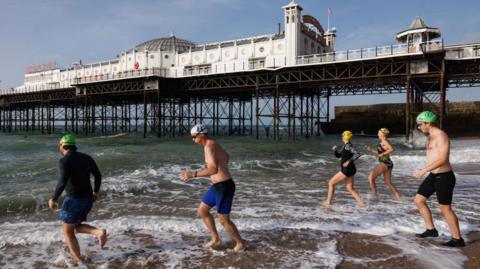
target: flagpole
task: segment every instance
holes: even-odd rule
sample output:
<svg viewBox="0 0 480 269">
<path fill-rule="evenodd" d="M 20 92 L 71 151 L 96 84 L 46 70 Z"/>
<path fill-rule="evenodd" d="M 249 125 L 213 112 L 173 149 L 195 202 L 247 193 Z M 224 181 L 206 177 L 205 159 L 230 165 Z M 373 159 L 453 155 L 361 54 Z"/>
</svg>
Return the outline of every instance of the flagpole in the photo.
<svg viewBox="0 0 480 269">
<path fill-rule="evenodd" d="M 327 11 L 327 33 L 330 29 L 330 8 L 328 8 Z"/>
</svg>

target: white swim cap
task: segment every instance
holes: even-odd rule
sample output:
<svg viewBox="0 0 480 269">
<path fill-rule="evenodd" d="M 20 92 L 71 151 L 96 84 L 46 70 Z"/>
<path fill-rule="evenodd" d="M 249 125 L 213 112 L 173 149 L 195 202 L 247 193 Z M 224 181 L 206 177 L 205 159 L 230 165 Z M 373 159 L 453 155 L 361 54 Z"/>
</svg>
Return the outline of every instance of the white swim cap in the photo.
<svg viewBox="0 0 480 269">
<path fill-rule="evenodd" d="M 199 123 L 197 124 L 192 128 L 190 132 L 192 136 L 193 136 L 200 133 L 205 134 L 209 133 L 208 132 L 208 130 L 203 124 Z"/>
</svg>

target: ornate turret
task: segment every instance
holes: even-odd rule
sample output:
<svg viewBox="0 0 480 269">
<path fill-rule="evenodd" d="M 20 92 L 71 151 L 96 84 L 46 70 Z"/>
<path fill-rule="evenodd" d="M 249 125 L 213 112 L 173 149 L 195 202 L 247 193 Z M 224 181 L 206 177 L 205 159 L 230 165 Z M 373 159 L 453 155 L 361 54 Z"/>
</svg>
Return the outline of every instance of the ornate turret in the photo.
<svg viewBox="0 0 480 269">
<path fill-rule="evenodd" d="M 286 57 L 287 65 L 291 65 L 296 64 L 296 58 L 300 53 L 300 42 L 299 37 L 301 29 L 301 15 L 302 7 L 297 4 L 295 0 L 292 0 L 289 4 L 283 7 L 285 16 L 285 31 L 286 53 Z"/>
<path fill-rule="evenodd" d="M 397 34 L 396 37 L 397 41 L 409 44 L 410 45 L 415 45 L 428 42 L 433 39 L 441 37 L 441 32 L 439 28 L 428 27 L 426 23 L 418 16 L 417 16 L 411 24 L 409 28 Z"/>
</svg>

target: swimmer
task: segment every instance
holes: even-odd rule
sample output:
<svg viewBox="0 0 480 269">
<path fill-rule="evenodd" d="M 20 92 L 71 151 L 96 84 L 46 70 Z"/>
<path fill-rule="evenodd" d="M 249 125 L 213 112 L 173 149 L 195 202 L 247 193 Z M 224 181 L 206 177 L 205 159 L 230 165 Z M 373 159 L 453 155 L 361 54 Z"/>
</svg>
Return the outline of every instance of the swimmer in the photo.
<svg viewBox="0 0 480 269">
<path fill-rule="evenodd" d="M 390 189 L 394 194 L 397 200 L 401 200 L 400 194 L 395 186 L 392 181 L 392 177 L 393 163 L 389 155 L 393 152 L 393 148 L 387 138 L 390 132 L 387 128 L 381 128 L 378 132 L 379 143 L 376 149 L 366 145 L 366 150 L 376 155 L 378 158 L 379 163 L 375 166 L 369 174 L 368 178 L 370 187 L 373 194 L 376 199 L 378 199 L 378 194 L 375 180 L 378 176 L 383 175 L 385 183 Z"/>
<path fill-rule="evenodd" d="M 354 188 L 354 176 L 356 172 L 356 168 L 353 162 L 360 157 L 360 154 L 356 151 L 351 142 L 352 132 L 347 130 L 342 133 L 342 140 L 344 144 L 341 149 L 337 152 L 337 146 L 333 146 L 332 149 L 334 153 L 337 158 L 341 158 L 340 165 L 340 171 L 336 174 L 329 180 L 328 187 L 328 196 L 326 200 L 321 203 L 326 207 L 331 206 L 335 188 L 337 184 L 345 180 L 347 189 L 352 195 L 356 200 L 360 207 L 365 207 L 364 203 L 358 192 Z"/>
</svg>

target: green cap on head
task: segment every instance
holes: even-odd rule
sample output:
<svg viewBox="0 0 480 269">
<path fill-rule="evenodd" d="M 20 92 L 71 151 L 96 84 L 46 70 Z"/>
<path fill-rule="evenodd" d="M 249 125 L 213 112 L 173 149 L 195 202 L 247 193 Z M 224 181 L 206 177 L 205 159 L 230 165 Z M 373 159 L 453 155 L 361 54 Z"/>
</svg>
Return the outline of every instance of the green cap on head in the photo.
<svg viewBox="0 0 480 269">
<path fill-rule="evenodd" d="M 417 116 L 416 121 L 418 123 L 432 123 L 436 121 L 437 119 L 437 115 L 430 111 L 423 111 Z"/>
<path fill-rule="evenodd" d="M 63 136 L 59 142 L 60 145 L 65 146 L 75 146 L 76 144 L 76 140 L 74 136 L 70 134 L 67 134 Z"/>
</svg>

